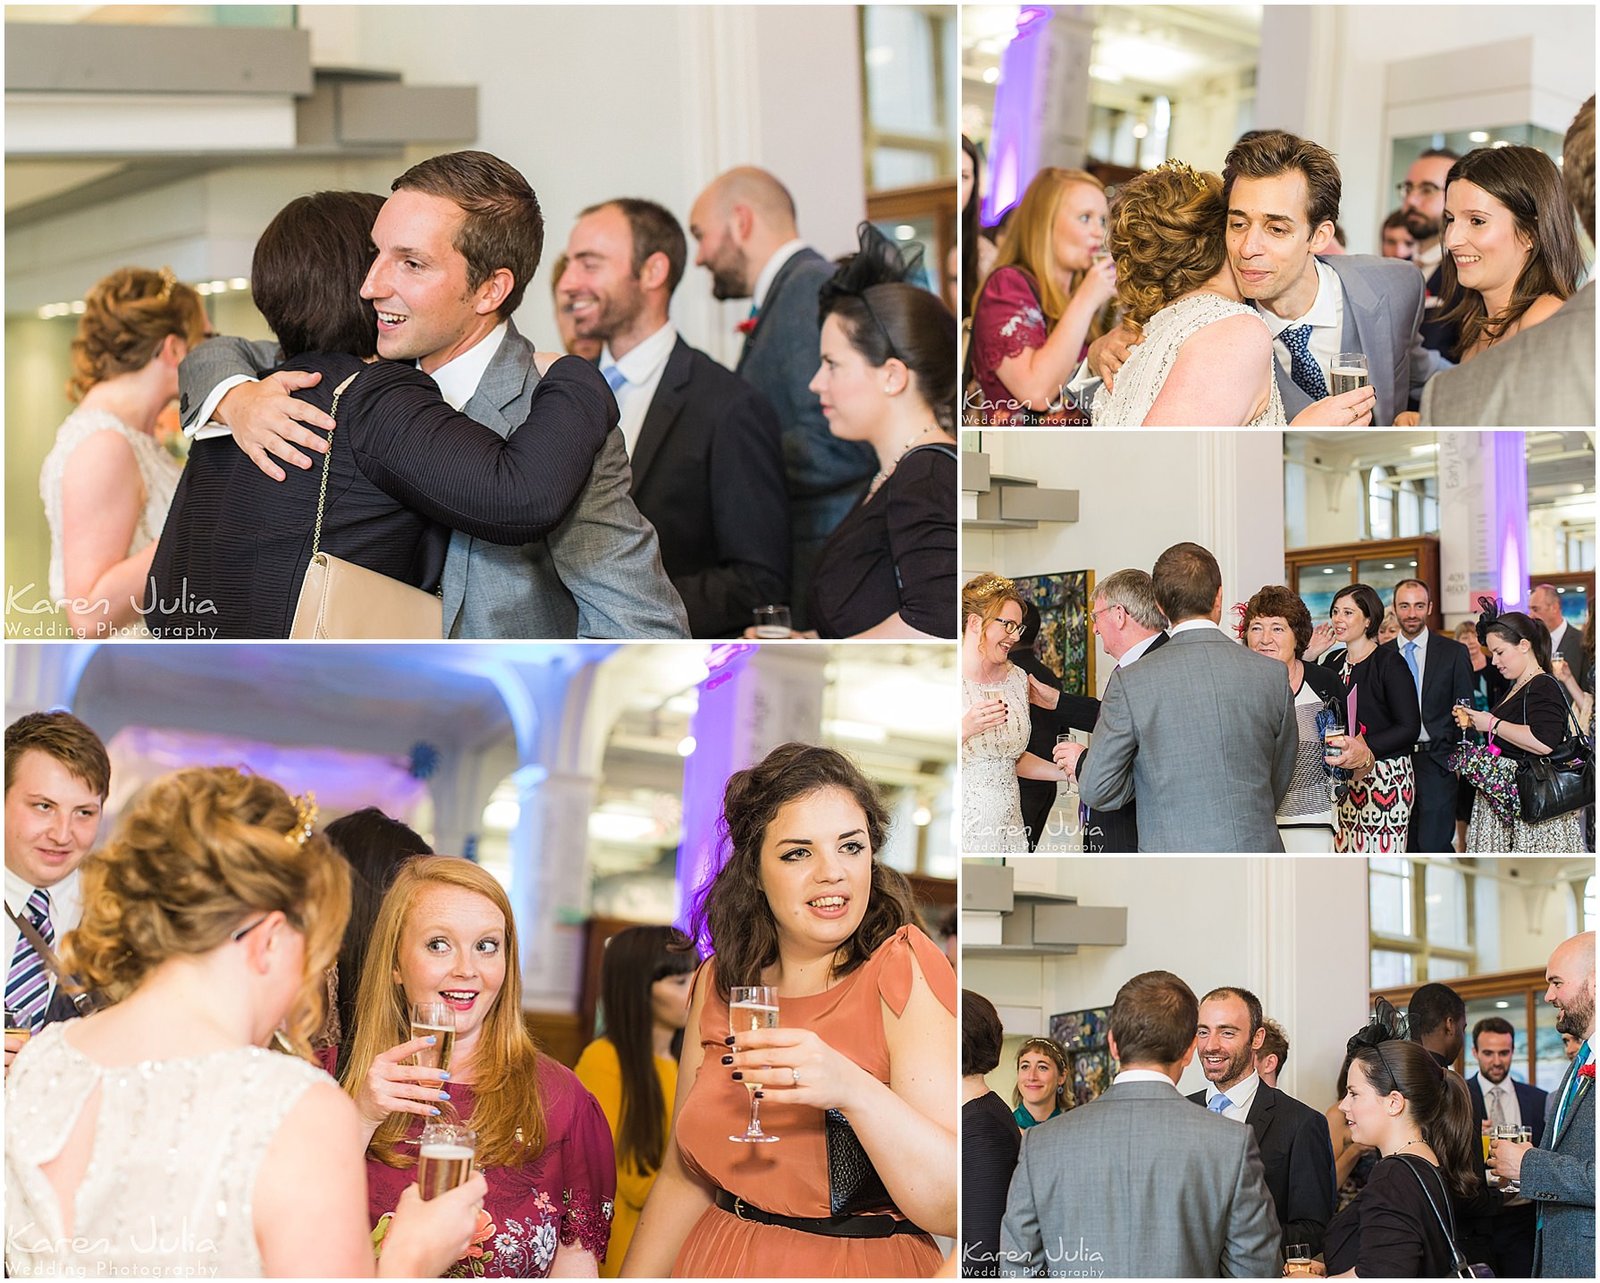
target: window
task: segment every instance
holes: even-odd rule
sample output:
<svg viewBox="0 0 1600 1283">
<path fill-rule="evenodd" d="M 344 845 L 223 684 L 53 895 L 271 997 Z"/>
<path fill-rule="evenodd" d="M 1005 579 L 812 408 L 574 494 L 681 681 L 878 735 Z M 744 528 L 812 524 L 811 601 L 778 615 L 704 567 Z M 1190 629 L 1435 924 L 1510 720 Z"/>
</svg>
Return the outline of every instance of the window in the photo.
<svg viewBox="0 0 1600 1283">
<path fill-rule="evenodd" d="M 1395 538 L 1394 504 L 1394 493 L 1389 483 L 1387 470 L 1381 465 L 1376 465 L 1370 470 L 1367 490 L 1368 500 L 1368 538 L 1376 540 Z"/>
<path fill-rule="evenodd" d="M 867 189 L 873 191 L 917 185 L 953 176 L 955 162 L 950 123 L 951 88 L 945 68 L 955 66 L 956 23 L 953 10 L 912 6 L 868 5 L 861 9 L 861 40 L 867 123 L 866 145 Z"/>
<path fill-rule="evenodd" d="M 1595 927 L 1595 875 L 1590 875 L 1584 883 L 1582 894 L 1582 914 L 1584 931 L 1593 931 Z"/>
<path fill-rule="evenodd" d="M 1370 860 L 1369 875 L 1369 897 L 1371 909 L 1371 929 L 1374 934 L 1413 936 L 1411 921 L 1411 862 L 1405 859 L 1376 857 Z"/>
<path fill-rule="evenodd" d="M 1476 963 L 1472 871 L 1452 860 L 1405 857 L 1375 857 L 1369 861 L 1369 932 L 1371 985 L 1376 988 L 1470 976 Z"/>
</svg>

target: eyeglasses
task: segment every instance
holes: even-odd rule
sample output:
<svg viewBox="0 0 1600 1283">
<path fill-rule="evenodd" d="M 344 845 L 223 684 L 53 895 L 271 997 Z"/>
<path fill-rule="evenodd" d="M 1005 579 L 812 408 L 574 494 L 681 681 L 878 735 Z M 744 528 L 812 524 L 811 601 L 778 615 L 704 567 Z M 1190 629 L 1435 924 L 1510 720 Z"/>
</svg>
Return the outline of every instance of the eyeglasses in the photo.
<svg viewBox="0 0 1600 1283">
<path fill-rule="evenodd" d="M 1403 181 L 1396 184 L 1396 189 L 1399 196 L 1403 198 L 1415 194 L 1427 200 L 1442 193 L 1443 189 L 1431 182 L 1425 182 L 1418 184 L 1413 184 L 1407 181 Z"/>
<path fill-rule="evenodd" d="M 1095 621 L 1097 627 L 1097 615 L 1113 609 L 1122 609 L 1126 614 L 1126 608 L 1119 603 L 1114 603 L 1097 611 L 1090 611 L 1090 618 Z"/>
<path fill-rule="evenodd" d="M 1022 632 L 1025 625 L 1021 622 L 997 617 L 989 622 L 997 624 L 1003 628 L 1009 636 L 1016 637 Z"/>
<path fill-rule="evenodd" d="M 232 942 L 238 942 L 264 922 L 271 914 L 265 914 L 249 924 L 235 931 L 231 936 Z"/>
</svg>

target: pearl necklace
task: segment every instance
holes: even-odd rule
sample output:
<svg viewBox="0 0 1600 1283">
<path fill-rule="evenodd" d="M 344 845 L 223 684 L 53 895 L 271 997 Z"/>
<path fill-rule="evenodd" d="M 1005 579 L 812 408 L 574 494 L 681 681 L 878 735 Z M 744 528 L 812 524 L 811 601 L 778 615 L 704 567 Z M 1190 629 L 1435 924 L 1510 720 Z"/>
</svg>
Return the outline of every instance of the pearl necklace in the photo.
<svg viewBox="0 0 1600 1283">
<path fill-rule="evenodd" d="M 882 469 L 876 472 L 870 484 L 868 494 L 875 494 L 896 468 L 899 462 L 922 437 L 939 430 L 937 422 L 925 426 L 912 436 L 907 439 L 891 465 L 886 469 Z"/>
</svg>

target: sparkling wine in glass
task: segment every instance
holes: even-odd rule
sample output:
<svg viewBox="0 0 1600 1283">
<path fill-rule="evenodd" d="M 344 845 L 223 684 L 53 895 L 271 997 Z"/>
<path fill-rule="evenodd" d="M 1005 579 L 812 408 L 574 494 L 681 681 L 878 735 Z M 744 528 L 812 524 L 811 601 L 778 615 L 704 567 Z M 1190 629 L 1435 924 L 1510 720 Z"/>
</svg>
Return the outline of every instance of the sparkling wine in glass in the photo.
<svg viewBox="0 0 1600 1283">
<path fill-rule="evenodd" d="M 448 1071 L 455 1037 L 455 1010 L 442 1001 L 413 1004 L 411 1015 L 411 1037 L 415 1039 L 431 1035 L 437 1040 L 433 1046 L 423 1048 L 414 1054 L 413 1063 L 418 1066 Z"/>
<path fill-rule="evenodd" d="M 778 1027 L 779 1015 L 777 989 L 771 986 L 733 986 L 730 997 L 730 1031 L 736 1040 L 741 1033 Z M 749 1096 L 750 1110 L 746 1131 L 741 1135 L 730 1135 L 729 1140 L 746 1143 L 765 1143 L 779 1140 L 777 1136 L 765 1133 L 761 1127 L 756 1084 L 745 1081 Z"/>
<path fill-rule="evenodd" d="M 1460 730 L 1460 742 L 1463 746 L 1469 742 L 1470 714 L 1473 708 L 1473 701 L 1469 696 L 1455 700 L 1453 707 L 1453 715 Z"/>
<path fill-rule="evenodd" d="M 1365 355 L 1360 353 L 1339 353 L 1330 367 L 1331 378 L 1330 382 L 1331 394 L 1336 396 L 1370 385 L 1370 379 L 1367 359 Z"/>
</svg>

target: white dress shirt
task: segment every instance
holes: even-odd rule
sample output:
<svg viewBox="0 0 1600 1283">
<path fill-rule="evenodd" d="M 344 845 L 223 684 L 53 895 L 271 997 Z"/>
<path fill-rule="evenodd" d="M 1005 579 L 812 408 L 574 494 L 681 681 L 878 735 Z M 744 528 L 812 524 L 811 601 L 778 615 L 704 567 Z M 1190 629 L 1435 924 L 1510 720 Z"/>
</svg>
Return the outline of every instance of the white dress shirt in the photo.
<svg viewBox="0 0 1600 1283">
<path fill-rule="evenodd" d="M 1176 1092 L 1177 1088 L 1170 1077 L 1158 1071 L 1141 1069 L 1129 1069 L 1118 1072 L 1113 1081 L 1113 1085 L 1121 1084 L 1127 1082 L 1156 1082 L 1164 1084 Z"/>
<path fill-rule="evenodd" d="M 1558 653 L 1560 644 L 1566 633 L 1569 626 L 1564 618 L 1558 628 L 1551 633 L 1551 645 L 1550 649 L 1552 657 Z"/>
<path fill-rule="evenodd" d="M 1231 1104 L 1219 1112 L 1225 1117 L 1242 1122 L 1246 1122 L 1253 1099 L 1260 1085 L 1260 1078 L 1258 1072 L 1253 1072 L 1248 1076 L 1224 1092 L 1220 1092 L 1216 1085 L 1208 1081 L 1206 1088 L 1206 1104 L 1209 1109 L 1213 1100 L 1220 1094 L 1225 1094 Z"/>
<path fill-rule="evenodd" d="M 48 890 L 50 897 L 50 918 L 57 950 L 66 932 L 76 927 L 81 917 L 81 893 L 78 871 L 74 872 Z M 29 898 L 36 888 L 24 881 L 8 867 L 5 871 L 5 904 L 10 911 L 20 917 Z M 11 962 L 21 933 L 9 916 L 5 916 L 1 940 L 4 950 L 4 962 L 8 977 Z M 54 993 L 55 984 L 53 974 L 50 978 L 50 998 Z"/>
<path fill-rule="evenodd" d="M 1218 624 L 1207 618 L 1197 618 L 1184 621 L 1168 629 L 1169 636 L 1174 637 L 1180 633 L 1189 631 L 1210 630 L 1217 631 L 1235 643 L 1239 641 L 1238 636 L 1231 635 Z"/>
<path fill-rule="evenodd" d="M 602 349 L 599 366 L 603 373 L 613 364 L 626 380 L 614 392 L 620 410 L 620 426 L 630 460 L 634 457 L 643 424 L 678 336 L 675 326 L 669 321 L 653 334 L 631 349 L 620 359 L 613 359 L 608 345 Z"/>
<path fill-rule="evenodd" d="M 1292 319 L 1279 318 L 1257 302 L 1257 308 L 1273 337 L 1273 348 L 1279 364 L 1286 375 L 1292 374 L 1292 357 L 1286 344 L 1278 337 L 1288 328 L 1304 324 L 1314 327 L 1309 342 L 1310 353 L 1321 369 L 1331 394 L 1332 390 L 1330 370 L 1342 347 L 1344 323 L 1344 304 L 1343 289 L 1334 270 L 1319 258 L 1316 262 L 1319 285 L 1317 294 L 1310 307 L 1303 315 Z"/>
<path fill-rule="evenodd" d="M 764 305 L 765 299 L 779 271 L 794 255 L 807 247 L 806 242 L 797 238 L 779 247 L 769 259 L 758 276 L 752 291 L 752 304 L 758 310 Z"/>
<path fill-rule="evenodd" d="M 1113 668 L 1121 668 L 1130 666 L 1146 653 L 1162 633 L 1157 632 L 1128 648 L 1117 661 Z"/>
</svg>

